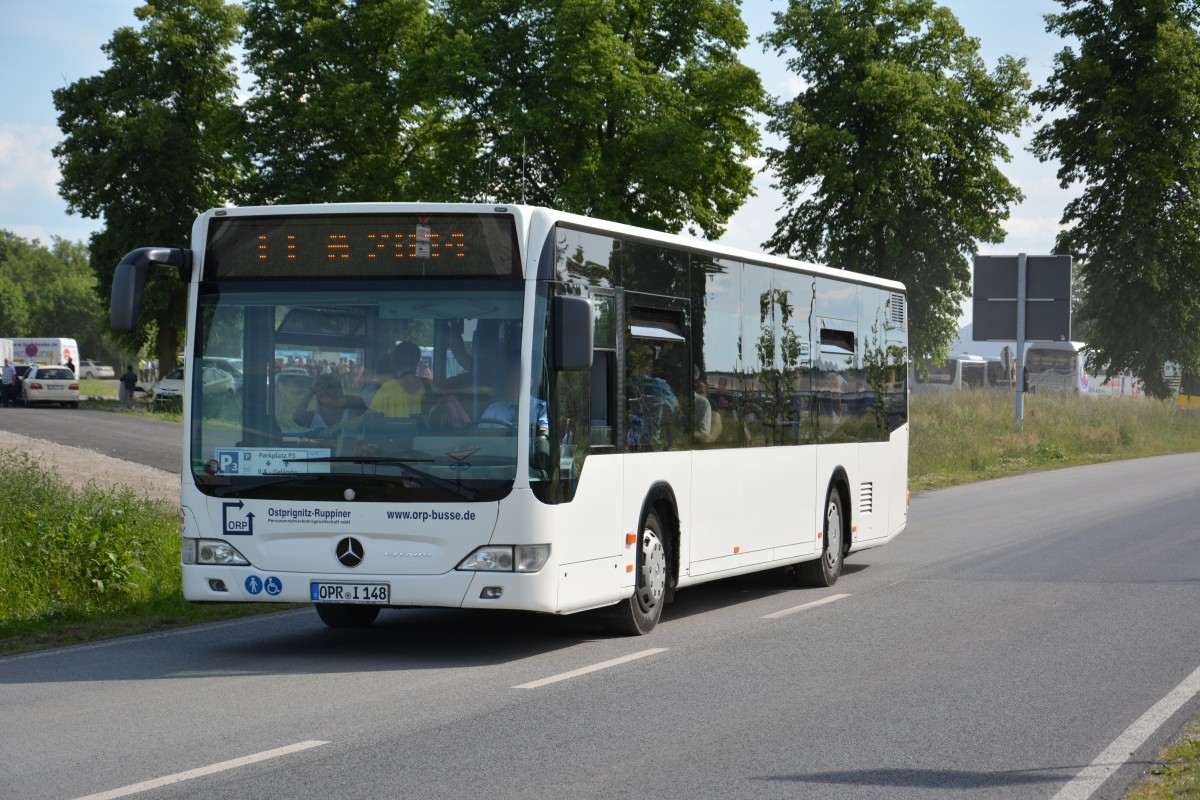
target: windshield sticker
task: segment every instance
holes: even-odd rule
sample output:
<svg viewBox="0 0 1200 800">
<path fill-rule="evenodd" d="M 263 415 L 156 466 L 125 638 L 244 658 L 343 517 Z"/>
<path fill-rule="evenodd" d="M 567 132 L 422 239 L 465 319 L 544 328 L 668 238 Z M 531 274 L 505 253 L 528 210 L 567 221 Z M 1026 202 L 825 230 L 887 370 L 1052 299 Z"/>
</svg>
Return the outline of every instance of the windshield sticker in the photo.
<svg viewBox="0 0 1200 800">
<path fill-rule="evenodd" d="M 228 476 L 251 476 L 319 473 L 327 473 L 331 470 L 328 462 L 313 462 L 308 460 L 327 458 L 331 455 L 331 448 L 219 448 L 215 451 L 217 466 L 217 475 Z"/>
</svg>

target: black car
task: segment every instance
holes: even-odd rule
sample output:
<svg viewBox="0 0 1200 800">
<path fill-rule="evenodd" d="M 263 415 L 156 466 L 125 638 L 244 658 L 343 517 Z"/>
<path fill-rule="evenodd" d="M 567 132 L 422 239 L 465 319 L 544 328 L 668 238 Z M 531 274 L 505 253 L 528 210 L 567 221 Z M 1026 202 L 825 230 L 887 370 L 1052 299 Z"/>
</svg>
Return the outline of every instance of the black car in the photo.
<svg viewBox="0 0 1200 800">
<path fill-rule="evenodd" d="M 23 382 L 31 369 L 31 365 L 23 364 L 14 364 L 15 376 L 15 386 L 13 398 L 14 404 L 24 404 L 23 399 Z"/>
</svg>

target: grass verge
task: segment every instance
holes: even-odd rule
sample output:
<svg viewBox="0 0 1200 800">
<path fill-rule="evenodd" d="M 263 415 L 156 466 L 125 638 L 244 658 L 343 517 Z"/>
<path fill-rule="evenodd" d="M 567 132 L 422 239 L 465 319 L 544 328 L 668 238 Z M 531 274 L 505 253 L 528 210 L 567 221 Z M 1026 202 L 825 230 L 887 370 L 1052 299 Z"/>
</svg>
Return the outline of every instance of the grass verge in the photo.
<svg viewBox="0 0 1200 800">
<path fill-rule="evenodd" d="M 1195 719 L 1188 724 L 1176 739 L 1161 752 L 1143 780 L 1133 786 L 1126 795 L 1126 800 L 1200 800 L 1200 719 Z"/>
<path fill-rule="evenodd" d="M 1200 450 L 1200 416 L 1182 412 L 1171 402 L 1140 398 L 1078 398 L 1067 396 L 1026 395 L 1024 432 L 1015 432 L 1013 395 L 1007 392 L 969 391 L 913 397 L 910 412 L 911 425 L 909 481 L 911 490 L 935 488 L 1037 470 L 1074 466 L 1131 458 Z"/>
<path fill-rule="evenodd" d="M 78 490 L 35 462 L 25 453 L 0 449 L 0 483 L 6 487 L 6 502 L 0 505 L 0 655 L 35 649 L 285 608 L 274 604 L 239 606 L 195 606 L 183 600 L 180 590 L 178 512 L 175 505 L 136 497 L 131 491 L 103 489 L 93 485 Z"/>
</svg>

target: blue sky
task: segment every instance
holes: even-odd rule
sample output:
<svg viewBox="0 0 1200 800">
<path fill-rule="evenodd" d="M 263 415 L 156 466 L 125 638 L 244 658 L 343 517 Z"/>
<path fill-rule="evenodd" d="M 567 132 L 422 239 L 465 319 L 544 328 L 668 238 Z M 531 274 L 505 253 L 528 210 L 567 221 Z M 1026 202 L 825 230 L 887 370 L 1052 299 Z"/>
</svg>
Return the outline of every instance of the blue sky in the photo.
<svg viewBox="0 0 1200 800">
<path fill-rule="evenodd" d="M 99 226 L 96 221 L 70 215 L 57 193 L 58 168 L 49 151 L 60 138 L 51 97 L 52 90 L 105 69 L 108 62 L 100 49 L 118 26 L 138 24 L 133 12 L 140 0 L 4 0 L 4 24 L 0 33 L 0 226 L 25 237 L 48 241 L 52 235 L 82 241 Z M 1051 0 L 944 0 L 971 35 L 980 39 L 984 59 L 992 66 L 1003 53 L 1025 58 L 1036 86 L 1050 73 L 1054 53 L 1062 47 L 1061 40 L 1046 33 L 1043 16 L 1060 8 Z M 1072 195 L 1058 188 L 1054 164 L 1041 164 L 1024 150 L 1031 132 L 1027 129 L 1020 140 L 1011 141 L 1014 159 L 1005 172 L 1025 191 L 1026 201 L 1014 209 L 1006 242 L 981 248 L 981 252 L 1010 253 L 1050 253 L 1062 209 Z M 754 251 L 771 234 L 781 196 L 770 188 L 770 176 L 760 174 L 755 183 L 758 194 L 731 220 L 723 242 Z M 754 44 L 744 51 L 744 60 L 759 71 L 769 92 L 780 97 L 794 94 L 799 83 L 777 59 Z M 785 0 L 743 0 L 743 14 L 754 38 L 770 29 L 772 12 L 784 8 Z"/>
</svg>

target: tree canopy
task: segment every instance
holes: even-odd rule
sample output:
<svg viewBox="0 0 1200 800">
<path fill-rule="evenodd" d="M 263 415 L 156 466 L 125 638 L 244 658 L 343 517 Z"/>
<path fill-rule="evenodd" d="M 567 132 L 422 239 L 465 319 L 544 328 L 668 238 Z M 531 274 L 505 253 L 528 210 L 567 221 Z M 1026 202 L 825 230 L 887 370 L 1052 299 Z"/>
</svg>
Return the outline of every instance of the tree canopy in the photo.
<svg viewBox="0 0 1200 800">
<path fill-rule="evenodd" d="M 775 102 L 766 127 L 783 139 L 783 147 L 769 149 L 767 162 L 785 199 L 784 213 L 766 247 L 776 252 L 905 282 L 909 293 L 910 345 L 914 357 L 943 354 L 956 330 L 960 304 L 970 291 L 971 261 L 978 242 L 999 242 L 1005 238 L 1001 223 L 1023 195 L 999 168 L 1011 158 L 1003 137 L 1016 133 L 1028 116 L 1028 82 L 1023 61 L 1004 56 L 990 72 L 979 54 L 979 40 L 967 36 L 953 13 L 929 0 L 790 0 L 786 10 L 774 13 L 775 27 L 762 41 L 786 57 L 789 69 L 804 81 L 798 96 Z"/>
<path fill-rule="evenodd" d="M 1148 391 L 1162 397 L 1170 392 L 1163 366 L 1171 361 L 1194 373 L 1200 369 L 1200 34 L 1200 7 L 1194 2 L 1155 0 L 1134 3 L 1093 0 L 1059 0 L 1065 11 L 1047 17 L 1048 29 L 1077 43 L 1058 52 L 1049 82 L 1032 95 L 1035 102 L 1050 118 L 1037 130 L 1031 150 L 1043 161 L 1058 160 L 1061 186 L 1081 185 L 1082 193 L 1065 207 L 1057 248 L 1076 257 L 1082 293 L 1078 313 L 1090 327 L 1088 369 L 1110 375 L 1129 368 L 1142 379 Z"/>
<path fill-rule="evenodd" d="M 108 299 L 114 270 L 124 253 L 145 245 L 186 245 L 194 218 L 200 211 L 223 203 L 229 197 L 238 168 L 230 155 L 235 134 L 237 73 L 231 47 L 238 37 L 242 6 L 220 0 L 155 0 L 135 10 L 142 28 L 120 27 L 102 48 L 112 62 L 109 69 L 53 92 L 64 140 L 53 150 L 63 170 L 59 188 L 72 212 L 104 221 L 105 227 L 91 237 L 90 250 L 103 301 Z M 143 321 L 131 344 L 136 351 L 155 330 L 160 362 L 174 363 L 179 334 L 185 322 L 186 292 L 177 275 L 160 270 L 148 281 L 143 298 Z"/>
<path fill-rule="evenodd" d="M 415 191 L 417 175 L 429 165 L 429 141 L 436 128 L 435 114 L 423 106 L 428 97 L 424 53 L 430 46 L 433 24 L 426 0 L 248 0 L 245 35 L 246 65 L 254 77 L 251 96 L 245 104 L 246 124 L 243 143 L 249 164 L 240 195 L 250 203 L 297 203 L 431 199 Z"/>
<path fill-rule="evenodd" d="M 83 244 L 55 238 L 49 247 L 38 241 L 29 241 L 6 230 L 0 230 L 0 336 L 11 338 L 64 336 L 76 339 L 85 354 L 92 358 L 115 356 L 108 344 L 108 319 L 96 299 L 96 278 L 90 268 L 88 250 Z"/>
<path fill-rule="evenodd" d="M 518 200 L 666 231 L 692 228 L 714 238 L 752 191 L 753 170 L 746 162 L 758 153 L 759 134 L 750 116 L 764 107 L 759 75 L 737 59 L 748 35 L 735 0 L 439 0 L 440 36 L 438 88 L 456 112 L 445 120 L 441 166 L 460 198 Z"/>
</svg>

